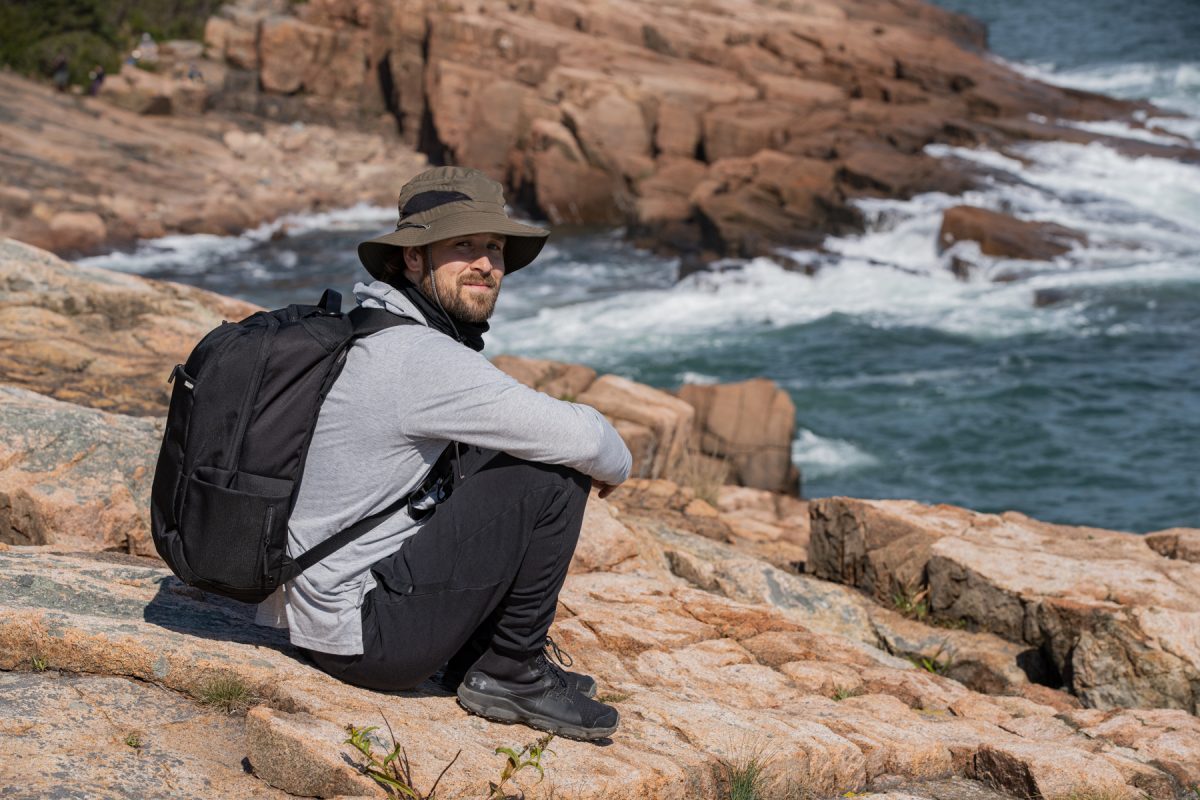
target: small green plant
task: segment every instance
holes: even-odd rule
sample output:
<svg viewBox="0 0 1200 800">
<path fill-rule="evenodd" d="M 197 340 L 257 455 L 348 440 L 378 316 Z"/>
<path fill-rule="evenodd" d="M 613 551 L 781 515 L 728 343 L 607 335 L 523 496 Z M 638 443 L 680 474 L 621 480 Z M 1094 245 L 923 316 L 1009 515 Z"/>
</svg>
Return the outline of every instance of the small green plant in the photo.
<svg viewBox="0 0 1200 800">
<path fill-rule="evenodd" d="M 929 623 L 940 628 L 952 630 L 965 630 L 968 626 L 968 621 L 964 618 L 937 618 L 928 620 Z"/>
<path fill-rule="evenodd" d="M 932 674 L 945 675 L 953 664 L 952 654 L 946 652 L 945 643 L 941 643 L 932 655 L 928 656 L 923 655 L 909 659 L 914 665 Z"/>
<path fill-rule="evenodd" d="M 124 743 L 128 746 L 136 750 L 140 750 L 143 746 L 142 734 L 138 731 L 132 731 L 127 733 L 124 739 Z"/>
<path fill-rule="evenodd" d="M 32 670 L 36 672 L 45 672 L 48 668 L 48 661 L 44 657 L 38 656 L 32 656 L 30 660 Z"/>
<path fill-rule="evenodd" d="M 901 584 L 898 590 L 893 593 L 893 606 L 903 616 L 923 622 L 929 613 L 928 599 L 928 587 L 918 590 L 910 584 Z"/>
<path fill-rule="evenodd" d="M 846 699 L 863 695 L 865 691 L 860 687 L 845 687 L 837 686 L 834 691 L 832 697 L 833 701 L 840 701 Z"/>
<path fill-rule="evenodd" d="M 510 795 L 505 788 L 508 781 L 525 768 L 533 768 L 539 773 L 539 780 L 544 779 L 544 768 L 541 761 L 545 753 L 554 753 L 547 748 L 555 734 L 546 734 L 532 743 L 526 745 L 519 751 L 513 748 L 505 747 L 496 748 L 495 753 L 507 757 L 498 781 L 490 781 L 488 800 L 508 800 L 512 798 L 524 798 L 523 793 L 518 791 L 516 795 Z"/>
<path fill-rule="evenodd" d="M 221 676 L 210 680 L 201 687 L 197 696 L 198 701 L 202 704 L 231 714 L 243 712 L 257 701 L 257 697 L 237 677 Z"/>
<path fill-rule="evenodd" d="M 344 742 L 351 745 L 364 756 L 365 762 L 356 765 L 361 772 L 376 781 L 387 793 L 389 797 L 403 797 L 412 800 L 436 800 L 436 791 L 439 783 L 461 754 L 461 749 L 442 770 L 427 793 L 420 792 L 414 785 L 411 764 L 403 747 L 396 740 L 389 723 L 385 720 L 392 743 L 392 749 L 381 759 L 375 755 L 370 734 L 379 728 L 373 726 L 359 729 L 352 725 L 345 726 L 350 737 Z"/>
<path fill-rule="evenodd" d="M 624 692 L 612 692 L 598 695 L 595 699 L 599 702 L 608 704 L 619 703 L 631 698 L 631 694 Z"/>
</svg>

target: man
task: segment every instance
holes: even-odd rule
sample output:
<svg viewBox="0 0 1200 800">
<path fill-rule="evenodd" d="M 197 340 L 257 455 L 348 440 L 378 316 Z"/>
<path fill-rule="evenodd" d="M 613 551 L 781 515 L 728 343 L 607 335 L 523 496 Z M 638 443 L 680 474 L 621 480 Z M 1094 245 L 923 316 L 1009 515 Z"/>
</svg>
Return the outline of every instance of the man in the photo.
<svg viewBox="0 0 1200 800">
<path fill-rule="evenodd" d="M 552 664 L 544 652 L 559 593 L 577 540 L 590 484 L 598 483 L 602 496 L 629 476 L 631 454 L 610 424 L 591 407 L 556 400 L 522 385 L 494 367 L 478 352 L 504 276 L 527 265 L 540 251 L 549 232 L 508 219 L 501 186 L 476 170 L 445 166 L 423 172 L 401 188 L 397 231 L 359 245 L 359 258 L 376 281 L 354 287 L 359 303 L 412 318 L 423 324 L 393 327 L 356 341 L 321 409 L 289 527 L 289 552 L 298 553 L 415 492 L 407 507 L 289 582 L 259 608 L 259 622 L 289 627 L 291 642 L 306 649 L 319 668 L 346 682 L 382 691 L 411 688 L 442 667 L 442 681 L 470 712 L 581 739 L 605 738 L 617 728 L 617 711 L 594 700 L 595 681 Z"/>
</svg>

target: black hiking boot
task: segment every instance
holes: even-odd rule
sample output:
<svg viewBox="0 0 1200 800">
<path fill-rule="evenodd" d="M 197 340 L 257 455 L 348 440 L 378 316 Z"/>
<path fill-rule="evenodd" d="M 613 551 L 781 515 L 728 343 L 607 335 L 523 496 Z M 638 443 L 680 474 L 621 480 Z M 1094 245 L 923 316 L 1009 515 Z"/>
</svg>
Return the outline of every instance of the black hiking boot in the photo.
<svg viewBox="0 0 1200 800">
<path fill-rule="evenodd" d="M 562 669 L 573 665 L 573 659 L 555 643 L 551 637 L 547 636 L 545 648 L 548 654 L 553 656 L 558 663 L 550 662 L 550 667 L 558 671 L 564 678 L 569 686 L 589 698 L 594 698 L 597 693 L 597 683 L 591 676 Z M 457 668 L 453 660 L 428 679 L 446 692 L 454 693 L 462 683 L 467 671 L 465 665 Z"/>
<path fill-rule="evenodd" d="M 495 654 L 489 650 L 467 673 L 457 692 L 459 702 L 466 710 L 494 721 L 517 723 L 572 739 L 593 740 L 609 737 L 618 727 L 619 715 L 616 709 L 587 697 L 569 685 L 564 672 L 551 663 L 543 651 L 520 661 Z"/>
</svg>

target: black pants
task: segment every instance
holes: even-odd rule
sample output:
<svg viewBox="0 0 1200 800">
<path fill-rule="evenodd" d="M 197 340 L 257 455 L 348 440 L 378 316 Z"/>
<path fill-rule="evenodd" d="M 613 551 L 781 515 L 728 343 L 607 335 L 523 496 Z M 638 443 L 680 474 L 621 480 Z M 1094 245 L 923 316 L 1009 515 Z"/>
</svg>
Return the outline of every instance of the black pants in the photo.
<svg viewBox="0 0 1200 800">
<path fill-rule="evenodd" d="M 464 447 L 461 460 L 451 496 L 435 509 L 430 518 L 396 553 L 371 566 L 377 585 L 365 598 L 362 613 L 364 654 L 341 656 L 309 651 L 310 658 L 326 673 L 348 683 L 376 690 L 396 690 L 414 687 L 449 661 L 464 671 L 487 646 L 515 658 L 540 651 L 555 614 L 558 599 L 579 535 L 591 479 L 569 468 L 529 462 L 501 453 Z"/>
</svg>

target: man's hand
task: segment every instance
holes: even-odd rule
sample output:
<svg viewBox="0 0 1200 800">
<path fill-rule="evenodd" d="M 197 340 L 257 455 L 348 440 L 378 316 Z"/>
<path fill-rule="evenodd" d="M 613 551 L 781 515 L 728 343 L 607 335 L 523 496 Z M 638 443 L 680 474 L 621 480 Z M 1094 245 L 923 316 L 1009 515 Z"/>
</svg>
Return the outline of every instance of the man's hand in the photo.
<svg viewBox="0 0 1200 800">
<path fill-rule="evenodd" d="M 598 481 L 593 481 L 593 486 L 598 489 L 598 496 L 601 500 L 607 497 L 617 488 L 617 484 L 608 484 Z"/>
</svg>

